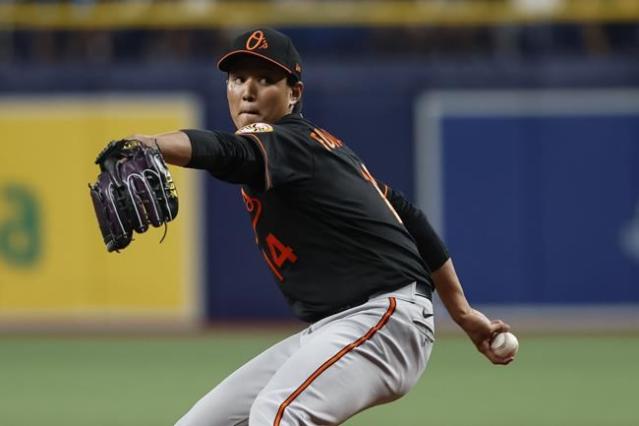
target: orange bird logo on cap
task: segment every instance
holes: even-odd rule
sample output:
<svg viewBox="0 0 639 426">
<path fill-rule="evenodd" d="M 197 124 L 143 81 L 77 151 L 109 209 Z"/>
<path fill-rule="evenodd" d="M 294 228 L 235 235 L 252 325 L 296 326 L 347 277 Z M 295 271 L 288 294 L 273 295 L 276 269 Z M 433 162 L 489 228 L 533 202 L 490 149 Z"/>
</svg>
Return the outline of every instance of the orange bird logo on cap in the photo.
<svg viewBox="0 0 639 426">
<path fill-rule="evenodd" d="M 261 49 L 268 49 L 268 43 L 264 34 L 263 31 L 257 30 L 252 33 L 249 37 L 246 42 L 246 50 L 252 51 L 258 48 Z"/>
</svg>

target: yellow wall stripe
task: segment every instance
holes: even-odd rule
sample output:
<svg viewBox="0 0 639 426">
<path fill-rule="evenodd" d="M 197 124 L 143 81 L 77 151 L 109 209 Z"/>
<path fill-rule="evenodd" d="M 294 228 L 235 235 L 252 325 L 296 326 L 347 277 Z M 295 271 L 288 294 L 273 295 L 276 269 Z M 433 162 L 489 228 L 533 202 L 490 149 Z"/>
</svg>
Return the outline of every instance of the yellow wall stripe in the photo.
<svg viewBox="0 0 639 426">
<path fill-rule="evenodd" d="M 493 25 L 505 23 L 567 22 L 639 22 L 639 0 L 570 0 L 543 2 L 533 0 L 514 2 L 506 0 L 498 1 L 477 0 L 455 3 L 398 0 L 394 1 L 342 1 L 328 0 L 315 2 L 277 2 L 241 1 L 160 3 L 136 2 L 111 2 L 88 6 L 72 6 L 68 4 L 0 4 L 0 28 L 47 29 L 114 29 L 137 28 L 233 28 L 262 25 L 279 26 L 389 26 L 422 25 L 463 26 L 470 25 Z M 532 8 L 519 5 L 530 4 Z"/>
<path fill-rule="evenodd" d="M 50 321 L 92 320 L 101 325 L 131 320 L 188 325 L 199 319 L 198 296 L 200 281 L 198 221 L 198 179 L 195 172 L 177 167 L 170 168 L 180 196 L 180 214 L 168 227 L 168 235 L 163 243 L 159 244 L 164 229 L 151 229 L 143 235 L 135 235 L 132 244 L 120 253 L 106 253 L 86 184 L 95 180 L 100 169 L 92 161 L 107 141 L 134 133 L 155 133 L 197 125 L 199 113 L 198 103 L 186 95 L 145 95 L 128 96 L 114 94 L 89 96 L 0 97 L 0 124 L 5 140 L 0 158 L 0 330 L 10 322 L 15 326 L 31 321 L 42 328 L 51 325 Z"/>
</svg>

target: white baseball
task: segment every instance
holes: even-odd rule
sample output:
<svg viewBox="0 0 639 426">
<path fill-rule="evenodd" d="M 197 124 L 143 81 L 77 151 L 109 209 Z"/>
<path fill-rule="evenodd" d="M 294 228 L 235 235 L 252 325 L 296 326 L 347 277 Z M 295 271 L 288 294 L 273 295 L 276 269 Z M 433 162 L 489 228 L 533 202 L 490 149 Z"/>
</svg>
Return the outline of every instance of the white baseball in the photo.
<svg viewBox="0 0 639 426">
<path fill-rule="evenodd" d="M 517 353 L 519 345 L 518 340 L 515 335 L 509 332 L 504 332 L 496 335 L 491 342 L 491 348 L 494 353 L 500 357 L 511 356 L 515 355 Z"/>
</svg>

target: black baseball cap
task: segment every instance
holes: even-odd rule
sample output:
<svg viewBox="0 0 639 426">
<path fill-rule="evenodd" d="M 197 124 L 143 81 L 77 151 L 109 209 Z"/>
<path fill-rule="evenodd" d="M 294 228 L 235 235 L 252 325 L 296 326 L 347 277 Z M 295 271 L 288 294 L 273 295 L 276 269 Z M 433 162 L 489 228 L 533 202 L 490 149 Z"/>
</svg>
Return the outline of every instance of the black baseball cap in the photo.
<svg viewBox="0 0 639 426">
<path fill-rule="evenodd" d="M 220 59 L 217 64 L 218 68 L 223 71 L 228 72 L 234 59 L 241 55 L 250 55 L 258 57 L 268 61 L 280 67 L 290 75 L 301 81 L 302 71 L 301 58 L 292 41 L 289 37 L 282 33 L 271 28 L 260 28 L 246 32 L 235 38 L 229 50 Z"/>
</svg>

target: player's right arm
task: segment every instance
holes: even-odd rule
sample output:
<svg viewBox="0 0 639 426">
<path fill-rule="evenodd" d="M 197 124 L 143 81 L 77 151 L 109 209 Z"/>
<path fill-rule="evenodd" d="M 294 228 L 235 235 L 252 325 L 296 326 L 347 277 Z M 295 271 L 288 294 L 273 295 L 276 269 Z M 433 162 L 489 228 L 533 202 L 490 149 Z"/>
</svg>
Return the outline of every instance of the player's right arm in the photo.
<svg viewBox="0 0 639 426">
<path fill-rule="evenodd" d="M 382 183 L 378 182 L 384 194 L 398 214 L 409 232 L 413 237 L 422 258 L 429 268 L 436 291 L 451 317 L 466 333 L 479 351 L 495 364 L 507 364 L 512 361 L 513 357 L 498 357 L 490 348 L 490 342 L 496 333 L 507 331 L 511 328 L 501 320 L 490 320 L 482 313 L 472 308 L 466 298 L 460 281 L 457 275 L 452 261 L 445 246 L 428 221 L 426 215 L 418 208 L 411 203 L 401 194 Z"/>
<path fill-rule="evenodd" d="M 491 340 L 495 334 L 511 330 L 509 325 L 500 320 L 490 320 L 482 313 L 472 308 L 466 298 L 461 284 L 453 265 L 452 259 L 448 259 L 442 266 L 431 274 L 438 295 L 452 318 L 466 333 L 479 351 L 493 363 L 506 365 L 513 360 L 513 356 L 501 357 L 495 354 L 490 347 Z"/>
</svg>

